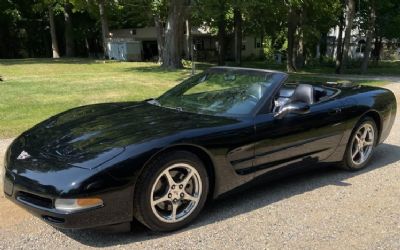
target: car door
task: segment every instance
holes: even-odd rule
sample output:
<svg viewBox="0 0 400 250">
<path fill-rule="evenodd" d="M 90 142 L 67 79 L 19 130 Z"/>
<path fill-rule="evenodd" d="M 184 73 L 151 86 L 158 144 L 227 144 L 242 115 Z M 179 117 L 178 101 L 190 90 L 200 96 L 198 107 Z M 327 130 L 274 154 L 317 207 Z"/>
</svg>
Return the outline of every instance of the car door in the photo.
<svg viewBox="0 0 400 250">
<path fill-rule="evenodd" d="M 255 158 L 253 166 L 254 171 L 270 169 L 271 170 L 291 164 L 306 160 L 321 161 L 330 156 L 335 150 L 341 140 L 345 125 L 341 120 L 341 107 L 342 103 L 338 100 L 333 99 L 327 101 L 310 105 L 310 109 L 308 113 L 304 114 L 295 114 L 291 113 L 280 119 L 275 118 L 273 113 L 260 114 L 255 117 L 256 140 L 255 147 Z"/>
</svg>

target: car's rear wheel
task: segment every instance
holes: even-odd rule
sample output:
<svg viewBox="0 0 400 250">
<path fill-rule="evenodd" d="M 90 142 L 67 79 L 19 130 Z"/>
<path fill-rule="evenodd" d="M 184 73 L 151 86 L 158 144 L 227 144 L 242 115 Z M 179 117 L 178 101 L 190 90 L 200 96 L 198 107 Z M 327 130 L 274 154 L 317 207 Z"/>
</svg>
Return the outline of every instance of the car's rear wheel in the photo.
<svg viewBox="0 0 400 250">
<path fill-rule="evenodd" d="M 153 231 L 171 231 L 176 230 L 186 225 L 197 217 L 204 205 L 208 194 L 209 182 L 207 172 L 201 160 L 195 155 L 189 152 L 183 151 L 176 151 L 158 157 L 147 166 L 139 178 L 136 185 L 134 201 L 134 209 L 135 217 L 142 223 Z"/>
<path fill-rule="evenodd" d="M 372 155 L 375 148 L 378 137 L 378 132 L 376 124 L 374 120 L 369 117 L 365 117 L 359 122 L 353 131 L 347 146 L 342 165 L 345 169 L 350 170 L 359 170 L 365 168 L 370 160 Z"/>
</svg>

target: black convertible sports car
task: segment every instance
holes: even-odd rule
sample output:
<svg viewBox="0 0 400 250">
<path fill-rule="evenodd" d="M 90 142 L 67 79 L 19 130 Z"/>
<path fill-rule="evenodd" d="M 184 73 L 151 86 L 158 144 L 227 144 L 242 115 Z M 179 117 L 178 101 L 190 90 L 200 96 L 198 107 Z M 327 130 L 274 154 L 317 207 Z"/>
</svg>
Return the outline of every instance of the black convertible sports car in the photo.
<svg viewBox="0 0 400 250">
<path fill-rule="evenodd" d="M 86 228 L 130 222 L 135 218 L 149 228 L 158 231 L 168 231 L 180 228 L 196 218 L 207 200 L 215 198 L 263 175 L 277 173 L 284 169 L 301 167 L 322 162 L 335 164 L 349 170 L 357 170 L 366 166 L 376 146 L 387 138 L 394 121 L 396 112 L 396 101 L 392 92 L 381 88 L 348 84 L 308 84 L 287 82 L 285 73 L 265 70 L 223 67 L 215 67 L 184 81 L 158 98 L 139 102 L 109 103 L 79 107 L 54 116 L 25 132 L 14 141 L 6 153 L 5 166 L 4 192 L 8 198 L 54 226 L 62 228 Z"/>
</svg>

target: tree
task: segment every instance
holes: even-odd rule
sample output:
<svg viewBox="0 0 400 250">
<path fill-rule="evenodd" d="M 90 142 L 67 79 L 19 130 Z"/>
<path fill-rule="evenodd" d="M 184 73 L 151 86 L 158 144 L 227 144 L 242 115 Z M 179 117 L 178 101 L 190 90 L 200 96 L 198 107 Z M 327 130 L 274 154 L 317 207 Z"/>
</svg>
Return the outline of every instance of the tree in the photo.
<svg viewBox="0 0 400 250">
<path fill-rule="evenodd" d="M 297 70 L 295 64 L 295 56 L 294 52 L 295 46 L 295 36 L 297 28 L 299 16 L 299 3 L 294 1 L 288 3 L 287 22 L 287 41 L 288 45 L 287 50 L 287 71 L 289 72 L 293 72 Z"/>
<path fill-rule="evenodd" d="M 181 61 L 182 57 L 183 47 L 184 24 L 186 13 L 186 7 L 185 1 L 179 0 L 170 0 L 168 8 L 168 16 L 165 31 L 165 41 L 163 54 L 162 59 L 162 67 L 172 69 L 182 68 L 183 66 Z"/>
<path fill-rule="evenodd" d="M 372 43 L 375 27 L 375 4 L 374 0 L 370 0 L 367 6 L 367 10 L 365 14 L 366 14 L 367 18 L 366 25 L 367 23 L 366 32 L 366 43 L 361 68 L 361 73 L 366 73 L 367 71 L 372 47 Z"/>
<path fill-rule="evenodd" d="M 338 24 L 337 16 L 341 9 L 340 1 L 336 0 L 325 1 L 319 0 L 314 0 L 312 1 L 304 1 L 301 8 L 299 24 L 297 33 L 299 37 L 295 40 L 298 41 L 298 51 L 297 56 L 300 57 L 296 60 L 297 64 L 296 67 L 299 68 L 309 62 L 309 59 L 317 57 L 321 54 L 324 55 L 326 50 L 325 51 L 324 44 L 328 33 L 331 28 Z M 320 56 L 320 60 L 324 59 Z"/>
<path fill-rule="evenodd" d="M 181 60 L 184 54 L 189 59 L 191 55 L 191 27 L 201 26 L 207 30 L 216 38 L 215 47 L 218 63 L 224 66 L 228 51 L 233 52 L 235 64 L 240 65 L 242 61 L 242 36 L 254 35 L 262 38 L 263 50 L 268 62 L 272 61 L 276 52 L 287 53 L 287 71 L 294 71 L 307 64 L 317 62 L 311 59 L 318 57 L 322 60 L 326 46 L 326 38 L 331 28 L 341 23 L 337 48 L 337 70 L 341 73 L 346 65 L 353 19 L 357 3 L 361 3 L 355 20 L 360 26 L 361 34 L 366 36 L 366 47 L 362 68 L 363 73 L 367 70 L 370 53 L 375 60 L 379 60 L 383 46 L 387 49 L 396 49 L 396 41 L 400 36 L 400 1 L 396 0 L 284 0 L 248 0 L 244 1 L 234 0 L 115 0 L 111 1 L 103 0 L 9 0 L 0 2 L 0 35 L 2 39 L 0 46 L 0 56 L 5 57 L 52 56 L 59 57 L 60 53 L 70 56 L 77 55 L 82 56 L 103 50 L 106 57 L 106 43 L 110 29 L 140 28 L 147 26 L 156 26 L 160 62 L 164 67 L 171 68 L 181 67 Z M 40 5 L 39 11 L 35 10 L 34 5 Z M 185 39 L 187 47 L 183 46 Z"/>
<path fill-rule="evenodd" d="M 245 34 L 256 34 L 262 38 L 263 42 L 263 54 L 267 57 L 267 61 L 273 60 L 276 53 L 286 53 L 287 51 L 285 46 L 287 39 L 287 6 L 282 4 L 282 1 L 278 0 L 266 0 L 262 1 L 252 0 L 248 0 L 241 3 L 245 6 L 242 8 L 243 16 L 243 29 Z"/>
<path fill-rule="evenodd" d="M 375 24 L 375 41 L 374 48 L 372 52 L 375 61 L 379 63 L 381 51 L 383 47 L 382 42 L 384 37 L 389 41 L 393 40 L 395 41 L 400 39 L 400 1 L 396 0 L 380 0 L 375 2 L 375 11 L 376 15 Z"/>
<path fill-rule="evenodd" d="M 218 25 L 218 42 L 217 46 L 218 56 L 218 65 L 225 65 L 226 53 L 226 21 L 224 12 L 221 12 L 221 13 L 218 17 L 217 21 Z M 221 5 L 221 8 L 223 8 L 223 5 Z"/>
<path fill-rule="evenodd" d="M 243 21 L 242 16 L 242 12 L 240 8 L 236 7 L 234 10 L 234 26 L 235 46 L 235 62 L 237 65 L 241 65 L 242 45 L 242 23 Z"/>
<path fill-rule="evenodd" d="M 52 4 L 51 6 L 50 4 L 48 8 L 49 18 L 50 29 L 52 48 L 52 57 L 55 58 L 60 58 L 60 54 L 58 44 L 56 33 L 56 27 L 54 17 L 54 12 Z"/>
<path fill-rule="evenodd" d="M 64 4 L 64 10 L 65 30 L 65 42 L 66 50 L 65 48 L 66 53 L 66 57 L 71 57 L 75 56 L 74 38 L 72 22 L 72 10 L 73 6 L 70 2 L 69 0 L 66 0 Z"/>
<path fill-rule="evenodd" d="M 336 67 L 335 71 L 338 75 L 339 73 L 340 65 L 342 61 L 343 47 L 343 30 L 345 25 L 344 14 L 344 10 L 343 12 L 344 7 L 344 3 L 343 0 L 342 1 L 342 7 L 340 12 L 339 21 L 339 26 L 337 43 L 336 52 Z"/>
<path fill-rule="evenodd" d="M 228 0 L 196 0 L 193 10 L 194 21 L 195 24 L 200 25 L 206 26 L 215 34 L 216 32 L 217 40 L 216 49 L 217 51 L 218 65 L 225 65 L 226 54 L 227 30 L 228 22 L 229 18 L 227 17 L 232 13 L 228 12 L 231 10 Z"/>
<path fill-rule="evenodd" d="M 160 15 L 156 15 L 154 16 L 154 20 L 156 31 L 157 40 L 158 52 L 158 62 L 161 63 L 163 62 L 163 58 L 165 39 L 165 34 L 164 23 L 161 18 Z"/>
<path fill-rule="evenodd" d="M 151 15 L 154 20 L 155 27 L 156 29 L 157 42 L 158 50 L 158 62 L 162 64 L 163 62 L 164 47 L 165 41 L 165 26 L 166 20 L 168 13 L 168 6 L 166 0 L 152 0 L 150 4 L 152 12 Z"/>
<path fill-rule="evenodd" d="M 306 64 L 310 58 L 314 57 L 318 54 L 316 50 L 321 42 L 321 37 L 328 33 L 330 28 L 334 26 L 337 22 L 336 16 L 339 9 L 339 4 L 338 0 L 324 1 L 326 0 L 292 0 L 290 1 L 286 1 L 287 12 L 286 16 L 287 36 L 287 70 L 290 72 L 295 71 Z"/>
<path fill-rule="evenodd" d="M 343 48 L 342 58 L 339 59 L 339 62 L 338 67 L 336 72 L 340 74 L 342 74 L 344 69 L 347 65 L 349 51 L 350 47 L 351 37 L 351 32 L 353 28 L 353 23 L 355 12 L 355 1 L 353 0 L 346 0 L 345 18 L 346 22 L 345 32 Z"/>
<path fill-rule="evenodd" d="M 233 12 L 233 21 L 234 43 L 234 50 L 235 64 L 237 65 L 241 65 L 242 61 L 242 50 L 243 30 L 243 22 L 244 16 L 251 8 L 250 6 L 255 3 L 251 2 L 254 0 L 246 1 L 234 0 L 230 0 L 228 3 Z"/>
<path fill-rule="evenodd" d="M 42 13 L 47 11 L 48 15 L 50 31 L 51 40 L 52 56 L 54 58 L 60 58 L 60 53 L 56 31 L 55 15 L 55 11 L 57 11 L 60 7 L 59 2 L 60 4 L 60 1 L 54 0 L 41 0 L 43 1 L 38 1 L 33 7 L 36 12 L 40 12 Z"/>
<path fill-rule="evenodd" d="M 19 53 L 17 52 L 20 48 L 22 46 L 21 41 L 17 36 L 18 32 L 18 25 L 22 18 L 21 13 L 17 6 L 14 2 L 8 1 L 0 1 L 0 35 L 1 39 L 0 46 L 0 58 L 14 58 L 19 56 Z"/>
<path fill-rule="evenodd" d="M 108 58 L 107 47 L 107 39 L 109 36 L 109 26 L 108 21 L 107 12 L 104 0 L 97 0 L 98 2 L 99 11 L 101 24 L 102 36 L 102 40 L 104 56 L 106 58 Z"/>
</svg>

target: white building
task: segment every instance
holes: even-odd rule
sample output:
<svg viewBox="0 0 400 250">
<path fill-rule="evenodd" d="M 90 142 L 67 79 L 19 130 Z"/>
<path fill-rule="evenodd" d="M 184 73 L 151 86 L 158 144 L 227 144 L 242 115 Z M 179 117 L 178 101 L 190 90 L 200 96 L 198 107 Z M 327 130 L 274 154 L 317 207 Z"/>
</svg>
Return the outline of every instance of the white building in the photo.
<svg viewBox="0 0 400 250">
<path fill-rule="evenodd" d="M 108 43 L 108 53 L 111 59 L 135 61 L 140 61 L 157 60 L 158 56 L 157 38 L 156 27 L 145 27 L 143 28 L 114 30 L 110 31 L 110 35 Z M 203 28 L 192 28 L 191 33 L 193 43 L 196 48 L 196 56 L 197 60 L 206 61 L 215 60 L 217 57 L 217 51 L 216 49 L 218 44 L 217 37 L 208 30 Z M 257 58 L 263 55 L 262 37 L 250 36 L 244 36 L 242 42 L 242 58 Z M 234 41 L 233 37 L 228 37 L 227 46 L 227 59 L 234 59 Z M 184 45 L 186 48 L 186 39 Z M 130 48 L 129 52 L 126 50 Z"/>
<path fill-rule="evenodd" d="M 366 45 L 366 38 L 365 36 L 358 27 L 357 27 L 352 30 L 351 34 L 349 54 L 349 57 L 353 59 L 361 59 L 364 57 L 364 53 Z M 394 41 L 390 41 L 386 39 L 382 39 L 382 47 L 380 53 L 380 58 L 384 60 L 400 60 L 400 40 Z M 338 26 L 332 29 L 331 29 L 328 35 L 327 40 L 327 50 L 326 55 L 336 59 L 337 51 L 337 42 L 339 35 L 339 28 Z M 372 46 L 371 53 L 375 46 L 373 39 Z M 344 29 L 342 36 L 344 40 Z"/>
</svg>

